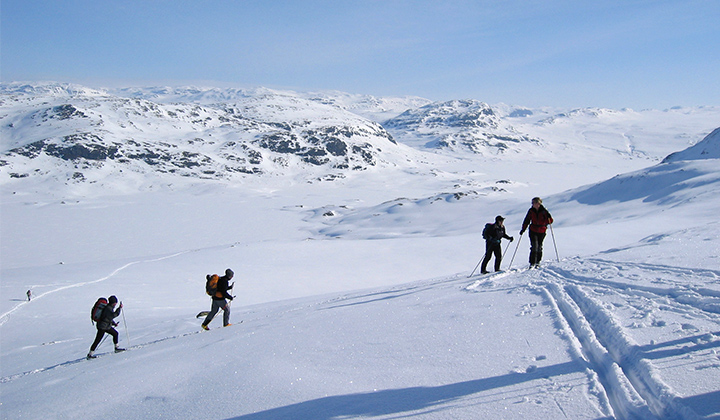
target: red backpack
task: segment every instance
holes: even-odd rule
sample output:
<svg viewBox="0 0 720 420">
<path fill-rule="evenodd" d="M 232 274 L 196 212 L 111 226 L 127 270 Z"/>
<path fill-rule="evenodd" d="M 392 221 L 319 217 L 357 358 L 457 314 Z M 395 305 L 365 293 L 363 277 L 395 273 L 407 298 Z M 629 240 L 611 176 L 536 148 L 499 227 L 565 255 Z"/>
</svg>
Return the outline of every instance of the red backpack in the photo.
<svg viewBox="0 0 720 420">
<path fill-rule="evenodd" d="M 101 297 L 96 302 L 93 306 L 92 310 L 91 311 L 91 321 L 94 322 L 99 322 L 103 309 L 107 306 L 108 302 L 107 298 Z"/>
</svg>

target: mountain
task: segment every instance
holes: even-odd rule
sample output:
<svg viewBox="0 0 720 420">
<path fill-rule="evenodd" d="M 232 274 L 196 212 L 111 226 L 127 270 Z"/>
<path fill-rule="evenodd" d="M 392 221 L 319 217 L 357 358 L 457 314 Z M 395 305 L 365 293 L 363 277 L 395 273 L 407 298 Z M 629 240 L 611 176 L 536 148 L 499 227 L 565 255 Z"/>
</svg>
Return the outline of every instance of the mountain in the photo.
<svg viewBox="0 0 720 420">
<path fill-rule="evenodd" d="M 293 182 L 312 182 L 344 179 L 373 169 L 385 172 L 406 171 L 463 180 L 452 174 L 478 170 L 492 178 L 475 183 L 464 194 L 495 187 L 497 182 L 528 185 L 528 180 L 515 179 L 513 166 L 538 162 L 565 164 L 565 178 L 592 182 L 599 173 L 585 168 L 597 165 L 607 176 L 639 168 L 695 143 L 720 116 L 720 108 L 706 107 L 635 111 L 586 108 L 568 111 L 550 108 L 530 108 L 468 100 L 434 102 L 413 96 L 382 98 L 338 92 L 293 92 L 261 88 L 137 87 L 98 89 L 63 83 L 11 83 L 0 85 L 0 181 L 14 189 L 28 189 L 48 181 L 81 193 L 175 188 L 194 183 L 232 184 L 279 176 Z M 559 181 L 550 173 L 543 179 L 543 183 Z"/>
<path fill-rule="evenodd" d="M 234 90 L 212 92 L 152 90 L 153 94 L 121 96 L 71 85 L 50 84 L 38 86 L 11 84 L 2 86 L 2 119 L 3 155 L 0 161 L 3 173 L 13 179 L 51 177 L 62 183 L 100 182 L 111 174 L 125 173 L 127 178 L 149 175 L 154 178 L 170 175 L 198 179 L 230 180 L 249 175 L 305 172 L 310 179 L 315 176 L 327 179 L 342 177 L 349 172 L 366 170 L 371 167 L 405 165 L 413 151 L 397 144 L 390 134 L 379 124 L 334 106 L 293 96 L 263 92 L 250 95 Z M 169 101 L 181 97 L 214 104 Z M 153 101 L 133 96 L 154 96 L 162 101 Z"/>
<path fill-rule="evenodd" d="M 427 99 L 413 96 L 395 97 L 376 97 L 371 95 L 353 94 L 337 91 L 303 92 L 284 91 L 259 87 L 242 89 L 236 88 L 196 87 L 169 87 L 133 87 L 110 89 L 109 91 L 118 96 L 142 99 L 163 103 L 184 103 L 188 102 L 206 105 L 252 102 L 252 98 L 260 98 L 282 97 L 287 104 L 293 100 L 308 101 L 341 109 L 361 116 L 376 122 L 380 122 L 396 116 L 407 110 L 426 105 L 433 102 Z"/>
<path fill-rule="evenodd" d="M 454 100 L 445 102 L 429 104 L 416 109 L 411 109 L 392 119 L 386 121 L 382 124 L 401 141 L 420 147 L 434 149 L 468 150 L 479 154 L 488 153 L 495 154 L 519 149 L 513 145 L 522 143 L 538 145 L 541 140 L 531 138 L 517 131 L 488 104 L 475 100 Z"/>
</svg>

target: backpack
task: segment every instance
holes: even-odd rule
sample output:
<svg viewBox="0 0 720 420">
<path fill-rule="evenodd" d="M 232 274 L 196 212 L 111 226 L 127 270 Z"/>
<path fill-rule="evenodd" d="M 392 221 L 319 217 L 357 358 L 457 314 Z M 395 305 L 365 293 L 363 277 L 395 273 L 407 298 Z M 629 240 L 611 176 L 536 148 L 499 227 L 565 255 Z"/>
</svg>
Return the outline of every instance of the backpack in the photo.
<svg viewBox="0 0 720 420">
<path fill-rule="evenodd" d="M 217 285 L 219 277 L 217 274 L 209 275 L 210 274 L 206 275 L 206 293 L 210 296 L 215 296 L 215 295 L 217 291 Z"/>
<path fill-rule="evenodd" d="M 101 297 L 95 303 L 92 308 L 91 313 L 91 322 L 99 322 L 103 309 L 107 306 L 108 302 L 107 298 Z"/>
<path fill-rule="evenodd" d="M 483 239 L 488 240 L 486 239 L 490 239 L 491 231 L 493 224 L 491 223 L 487 223 L 484 228 L 482 234 Z"/>
</svg>

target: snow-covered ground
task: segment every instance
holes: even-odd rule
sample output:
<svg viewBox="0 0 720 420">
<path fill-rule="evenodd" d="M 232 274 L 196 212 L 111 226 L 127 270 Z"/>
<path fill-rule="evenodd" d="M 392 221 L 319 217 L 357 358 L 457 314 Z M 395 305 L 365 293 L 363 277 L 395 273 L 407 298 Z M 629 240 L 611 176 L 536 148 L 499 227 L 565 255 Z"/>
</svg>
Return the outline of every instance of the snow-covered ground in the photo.
<svg viewBox="0 0 720 420">
<path fill-rule="evenodd" d="M 309 183 L 294 177 L 260 177 L 235 185 L 189 181 L 181 188 L 129 193 L 106 191 L 68 194 L 51 182 L 34 183 L 32 190 L 1 187 L 0 414 L 3 419 L 84 418 L 340 419 L 344 418 L 511 419 L 698 419 L 720 418 L 720 205 L 719 135 L 716 131 L 701 144 L 662 163 L 656 157 L 631 158 L 634 149 L 677 152 L 698 141 L 664 137 L 652 145 L 649 133 L 620 157 L 618 145 L 584 145 L 577 125 L 568 128 L 566 155 L 548 154 L 556 161 L 517 157 L 474 160 L 431 155 L 432 169 L 387 168 L 367 171 L 332 182 Z M 100 348 L 98 360 L 84 360 L 95 333 L 88 316 L 95 299 L 113 294 L 125 304 L 119 330 L 126 353 L 114 354 L 107 339 Z M 211 307 L 204 290 L 204 276 L 229 267 L 237 274 L 230 328 L 215 319 L 209 332 L 201 331 L 196 314 Z M 532 195 L 541 195 L 556 221 L 546 243 L 542 268 L 525 271 L 529 240 L 518 232 Z M 498 214 L 504 215 L 513 243 L 508 244 L 502 272 L 468 277 L 485 250 L 480 230 Z M 602 160 L 591 165 L 593 148 Z"/>
</svg>

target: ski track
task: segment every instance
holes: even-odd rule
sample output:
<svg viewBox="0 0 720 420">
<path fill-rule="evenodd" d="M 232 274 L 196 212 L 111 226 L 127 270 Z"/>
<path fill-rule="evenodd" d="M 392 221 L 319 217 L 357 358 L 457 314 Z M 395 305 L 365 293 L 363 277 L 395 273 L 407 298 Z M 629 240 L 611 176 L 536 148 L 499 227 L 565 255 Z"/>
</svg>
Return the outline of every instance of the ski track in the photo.
<svg viewBox="0 0 720 420">
<path fill-rule="evenodd" d="M 658 370 L 607 307 L 612 307 L 592 296 L 592 291 L 600 295 L 610 291 L 631 300 L 638 297 L 654 302 L 664 310 L 674 312 L 692 319 L 703 319 L 720 325 L 720 291 L 705 286 L 720 284 L 720 270 L 677 267 L 644 263 L 606 261 L 601 259 L 575 259 L 550 263 L 538 270 L 516 269 L 482 276 L 463 288 L 468 292 L 496 291 L 501 288 L 523 284 L 529 290 L 542 295 L 557 315 L 562 334 L 570 342 L 573 356 L 586 363 L 590 382 L 597 384 L 596 397 L 611 415 L 620 419 L 679 419 L 688 420 L 701 418 L 695 411 L 682 403 L 682 399 L 662 379 Z M 705 334 L 711 338 L 720 336 L 720 332 Z M 509 285 L 501 284 L 498 280 L 505 280 Z"/>
<path fill-rule="evenodd" d="M 151 259 L 134 261 L 126 264 L 114 270 L 113 272 L 106 276 L 93 280 L 65 285 L 56 288 L 37 295 L 33 295 L 32 301 L 23 301 L 6 312 L 0 315 L 0 326 L 4 325 L 8 320 L 10 315 L 16 311 L 22 308 L 26 305 L 37 300 L 61 291 L 73 288 L 82 287 L 91 284 L 99 283 L 108 280 L 127 268 L 138 264 L 161 261 L 167 259 L 174 258 L 192 251 L 182 251 L 173 254 Z"/>
<path fill-rule="evenodd" d="M 0 378 L 0 383 L 6 383 L 28 375 L 46 372 L 56 369 L 70 366 L 87 361 L 86 357 L 80 358 L 60 363 L 50 366 L 29 371 L 23 372 Z M 138 349 L 151 345 L 170 340 L 190 336 L 203 332 L 203 330 L 197 330 L 199 331 L 194 331 L 166 337 L 154 340 L 141 344 L 134 345 L 127 348 L 126 351 Z M 108 352 L 100 353 L 95 356 L 102 357 L 114 353 L 114 351 L 110 351 Z"/>
<path fill-rule="evenodd" d="M 639 295 L 654 301 L 661 301 L 664 308 L 671 304 L 679 313 L 720 323 L 720 291 L 688 284 L 688 280 L 707 283 L 717 283 L 720 273 L 714 270 L 694 269 L 635 263 L 618 263 L 594 259 L 579 264 L 575 262 L 570 270 L 558 266 L 564 264 L 553 264 L 537 272 L 537 280 L 532 286 L 542 289 L 553 303 L 571 335 L 570 340 L 575 343 L 604 388 L 613 411 L 619 418 L 638 419 L 696 419 L 700 418 L 692 409 L 682 404 L 680 399 L 662 379 L 657 370 L 623 328 L 621 324 L 605 306 L 586 292 L 586 288 L 606 288 L 630 297 Z M 655 282 L 670 285 L 666 287 L 649 286 L 632 283 L 637 276 L 633 270 L 639 270 L 650 274 Z M 684 282 L 676 281 L 680 277 Z"/>
</svg>

